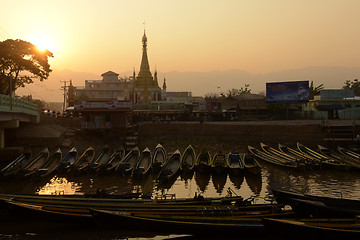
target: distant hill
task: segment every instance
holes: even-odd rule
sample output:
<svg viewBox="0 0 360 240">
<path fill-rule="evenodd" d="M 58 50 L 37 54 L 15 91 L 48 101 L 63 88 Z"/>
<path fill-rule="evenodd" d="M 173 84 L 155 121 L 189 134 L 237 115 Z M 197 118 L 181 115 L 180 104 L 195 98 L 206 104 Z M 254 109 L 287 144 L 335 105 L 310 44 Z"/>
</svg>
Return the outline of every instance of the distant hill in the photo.
<svg viewBox="0 0 360 240">
<path fill-rule="evenodd" d="M 263 74 L 252 74 L 242 70 L 213 71 L 205 72 L 183 72 L 173 71 L 164 73 L 159 71 L 158 76 L 159 84 L 162 88 L 164 76 L 165 77 L 168 91 L 191 91 L 194 96 L 203 96 L 208 93 L 217 93 L 235 88 L 238 89 L 242 87 L 246 84 L 250 84 L 250 88 L 253 93 L 265 92 L 265 88 L 266 82 L 272 82 L 298 80 L 307 80 L 314 81 L 315 86 L 322 84 L 328 89 L 334 89 L 341 88 L 346 80 L 360 79 L 360 68 L 336 67 L 307 67 L 300 69 L 293 69 Z M 42 82 L 36 82 L 27 86 L 26 88 L 17 90 L 17 95 L 24 95 L 33 94 L 33 98 L 38 98 L 50 102 L 52 101 L 59 102 L 63 101 L 63 93 L 61 90 L 62 83 L 60 81 L 72 79 L 74 86 L 85 86 L 85 80 L 100 80 L 102 72 L 97 74 L 82 72 L 77 72 L 69 70 L 55 70 L 50 75 L 49 79 Z M 132 75 L 132 71 L 124 72 L 119 72 L 115 69 L 107 69 L 119 73 L 120 76 L 128 76 Z"/>
</svg>

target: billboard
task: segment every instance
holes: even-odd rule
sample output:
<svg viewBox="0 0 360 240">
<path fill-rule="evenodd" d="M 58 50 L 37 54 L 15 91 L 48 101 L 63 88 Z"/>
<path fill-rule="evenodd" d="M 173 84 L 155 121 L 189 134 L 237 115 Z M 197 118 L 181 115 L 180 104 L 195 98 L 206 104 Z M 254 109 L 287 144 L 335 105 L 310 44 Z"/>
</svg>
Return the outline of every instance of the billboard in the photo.
<svg viewBox="0 0 360 240">
<path fill-rule="evenodd" d="M 282 104 L 291 103 L 305 103 L 309 101 L 309 81 L 292 81 L 290 82 L 280 82 L 266 83 L 266 99 L 267 103 L 278 103 Z"/>
</svg>

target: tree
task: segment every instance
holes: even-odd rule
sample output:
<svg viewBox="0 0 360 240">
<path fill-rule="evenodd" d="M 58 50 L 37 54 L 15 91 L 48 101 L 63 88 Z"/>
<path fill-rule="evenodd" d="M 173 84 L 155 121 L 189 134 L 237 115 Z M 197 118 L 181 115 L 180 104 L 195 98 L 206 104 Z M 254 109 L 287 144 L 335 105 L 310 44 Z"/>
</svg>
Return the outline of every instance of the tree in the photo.
<svg viewBox="0 0 360 240">
<path fill-rule="evenodd" d="M 14 92 L 18 87 L 23 87 L 27 84 L 33 83 L 33 78 L 37 78 L 41 81 L 48 78 L 50 72 L 52 71 L 48 62 L 48 57 L 53 57 L 53 53 L 48 50 L 39 50 L 36 46 L 29 42 L 18 39 L 17 40 L 7 39 L 7 40 L 0 42 L 0 94 L 9 94 Z M 10 89 L 10 78 L 11 80 L 11 89 Z M 24 75 L 20 75 L 20 73 L 24 73 Z"/>
<path fill-rule="evenodd" d="M 320 86 L 314 87 L 313 81 L 311 81 L 309 89 L 309 100 L 313 100 L 315 95 L 319 94 L 322 89 L 324 88 L 323 85 L 323 84 L 318 85 Z"/>
<path fill-rule="evenodd" d="M 346 80 L 345 82 L 345 86 L 344 84 L 343 89 L 352 89 L 354 90 L 354 94 L 357 96 L 359 96 L 360 94 L 360 81 L 359 83 L 358 79 L 354 79 L 353 81 L 349 80 Z"/>
</svg>

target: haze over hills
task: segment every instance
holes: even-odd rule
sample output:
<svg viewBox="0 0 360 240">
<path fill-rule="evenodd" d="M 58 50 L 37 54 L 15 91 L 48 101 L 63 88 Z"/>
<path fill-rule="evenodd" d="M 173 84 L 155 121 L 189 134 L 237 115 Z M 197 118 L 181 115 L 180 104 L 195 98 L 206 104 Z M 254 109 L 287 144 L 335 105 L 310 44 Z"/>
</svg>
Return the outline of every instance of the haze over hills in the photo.
<svg viewBox="0 0 360 240">
<path fill-rule="evenodd" d="M 208 72 L 183 72 L 173 71 L 164 73 L 158 72 L 159 87 L 162 87 L 165 76 L 168 91 L 191 91 L 193 96 L 204 96 L 209 93 L 214 93 L 225 92 L 233 88 L 238 89 L 245 86 L 245 84 L 249 84 L 252 93 L 259 93 L 265 91 L 266 82 L 305 80 L 314 81 L 315 86 L 323 84 L 325 89 L 338 89 L 343 87 L 345 80 L 351 80 L 360 78 L 360 68 L 340 67 L 305 67 L 307 68 L 285 70 L 263 74 L 254 74 L 241 70 L 212 71 Z M 23 89 L 17 89 L 16 95 L 25 95 L 32 94 L 34 98 L 41 99 L 50 102 L 59 102 L 63 101 L 63 91 L 61 91 L 62 81 L 72 79 L 74 86 L 84 86 L 86 80 L 102 80 L 101 73 L 97 74 L 81 72 L 76 72 L 69 70 L 55 70 L 50 75 L 49 79 L 42 82 L 37 81 L 32 84 L 28 85 Z M 110 70 L 119 73 L 119 76 L 130 76 L 133 72 L 118 72 L 117 69 L 108 69 Z"/>
</svg>

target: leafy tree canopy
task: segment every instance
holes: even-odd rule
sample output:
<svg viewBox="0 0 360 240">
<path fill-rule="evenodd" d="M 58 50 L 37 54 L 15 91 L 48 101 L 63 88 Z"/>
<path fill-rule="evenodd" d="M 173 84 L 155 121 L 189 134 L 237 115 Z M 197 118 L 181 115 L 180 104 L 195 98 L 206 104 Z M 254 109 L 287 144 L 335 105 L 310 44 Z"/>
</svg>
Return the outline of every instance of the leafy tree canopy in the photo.
<svg viewBox="0 0 360 240">
<path fill-rule="evenodd" d="M 359 96 L 360 94 L 360 81 L 359 83 L 358 79 L 354 79 L 353 81 L 349 80 L 346 80 L 345 82 L 345 86 L 344 84 L 343 89 L 352 89 L 354 90 L 354 94 L 357 96 Z"/>
<path fill-rule="evenodd" d="M 18 39 L 17 40 L 7 39 L 7 40 L 0 42 L 0 94 L 8 94 L 14 91 L 19 87 L 23 87 L 27 84 L 33 83 L 33 78 L 37 78 L 41 81 L 48 78 L 50 72 L 52 71 L 48 62 L 48 57 L 53 57 L 53 53 L 48 50 L 39 50 L 36 46 L 29 42 Z M 10 82 L 9 84 L 10 76 L 12 80 L 11 85 L 11 91 L 10 89 Z"/>
</svg>

